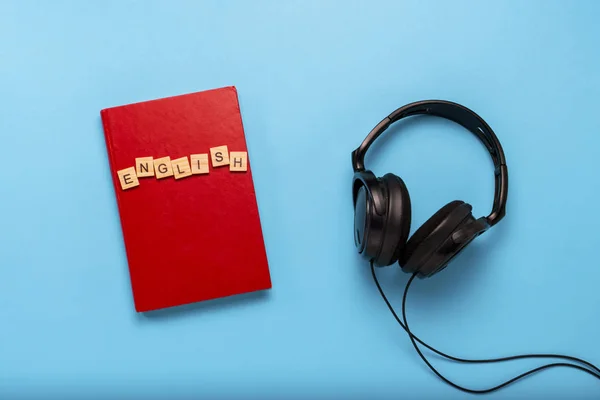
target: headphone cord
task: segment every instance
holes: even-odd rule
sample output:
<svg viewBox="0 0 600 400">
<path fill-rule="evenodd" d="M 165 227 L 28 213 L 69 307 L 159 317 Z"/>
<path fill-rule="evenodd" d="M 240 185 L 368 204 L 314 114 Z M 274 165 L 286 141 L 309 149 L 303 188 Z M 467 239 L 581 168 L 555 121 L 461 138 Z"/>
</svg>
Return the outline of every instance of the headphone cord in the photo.
<svg viewBox="0 0 600 400">
<path fill-rule="evenodd" d="M 409 328 L 406 316 L 406 300 L 409 288 L 417 274 L 416 271 L 408 281 L 405 288 L 402 303 L 403 324 L 396 314 L 384 293 L 378 281 L 374 268 L 373 261 L 370 264 L 373 278 L 380 293 L 386 304 L 398 323 L 408 334 L 415 349 L 421 358 L 425 363 L 438 377 L 451 386 L 457 389 L 468 393 L 477 394 L 483 394 L 492 392 L 509 385 L 514 382 L 527 376 L 545 369 L 556 367 L 568 367 L 580 370 L 600 379 L 600 369 L 594 365 L 584 360 L 575 357 L 555 354 L 529 354 L 490 359 L 467 359 L 450 356 L 436 349 L 424 342 L 411 332 Z M 466 363 L 486 363 L 501 362 L 520 359 L 533 358 L 554 358 L 565 359 L 581 363 L 598 372 L 570 363 L 553 363 L 540 366 L 519 375 L 499 385 L 488 389 L 478 390 L 469 389 L 458 385 L 452 382 L 446 378 L 434 368 L 420 350 L 416 342 L 418 342 L 425 347 L 441 356 L 451 360 Z"/>
</svg>

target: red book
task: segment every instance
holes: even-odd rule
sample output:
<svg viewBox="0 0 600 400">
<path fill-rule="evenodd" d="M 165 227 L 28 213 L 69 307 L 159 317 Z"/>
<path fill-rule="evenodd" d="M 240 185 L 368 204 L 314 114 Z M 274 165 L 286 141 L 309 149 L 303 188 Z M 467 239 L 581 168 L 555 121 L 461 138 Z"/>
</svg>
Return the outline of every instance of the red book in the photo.
<svg viewBox="0 0 600 400">
<path fill-rule="evenodd" d="M 240 110 L 236 89 L 231 87 L 217 89 L 109 108 L 101 110 L 108 155 L 117 201 L 136 311 L 142 312 L 271 288 L 271 281 Z"/>
</svg>

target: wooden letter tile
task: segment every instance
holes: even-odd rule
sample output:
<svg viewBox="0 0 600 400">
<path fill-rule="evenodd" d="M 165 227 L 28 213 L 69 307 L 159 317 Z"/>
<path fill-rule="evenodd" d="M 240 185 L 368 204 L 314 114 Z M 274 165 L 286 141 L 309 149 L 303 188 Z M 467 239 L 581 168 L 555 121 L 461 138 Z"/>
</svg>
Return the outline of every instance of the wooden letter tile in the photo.
<svg viewBox="0 0 600 400">
<path fill-rule="evenodd" d="M 171 161 L 173 172 L 175 179 L 179 179 L 191 176 L 192 172 L 187 157 L 182 157 Z"/>
<path fill-rule="evenodd" d="M 233 150 L 230 154 L 230 171 L 247 171 L 247 152 L 234 152 Z"/>
<path fill-rule="evenodd" d="M 192 174 L 204 174 L 209 173 L 209 169 L 208 154 L 204 153 L 205 154 L 194 154 L 190 155 L 191 164 L 191 168 Z"/>
<path fill-rule="evenodd" d="M 140 157 L 135 159 L 135 166 L 137 177 L 150 177 L 154 176 L 154 168 L 153 157 Z"/>
<path fill-rule="evenodd" d="M 212 163 L 213 167 L 217 167 L 227 165 L 229 164 L 229 158 L 228 147 L 225 145 L 211 148 L 210 149 L 212 159 Z"/>
<path fill-rule="evenodd" d="M 135 187 L 139 185 L 139 181 L 137 177 L 135 167 L 128 167 L 130 168 L 123 169 L 118 171 L 118 175 L 121 186 L 123 190 L 129 189 Z"/>
<path fill-rule="evenodd" d="M 154 161 L 155 174 L 157 179 L 161 179 L 167 177 L 173 176 L 173 171 L 169 155 L 167 157 L 156 159 Z"/>
</svg>

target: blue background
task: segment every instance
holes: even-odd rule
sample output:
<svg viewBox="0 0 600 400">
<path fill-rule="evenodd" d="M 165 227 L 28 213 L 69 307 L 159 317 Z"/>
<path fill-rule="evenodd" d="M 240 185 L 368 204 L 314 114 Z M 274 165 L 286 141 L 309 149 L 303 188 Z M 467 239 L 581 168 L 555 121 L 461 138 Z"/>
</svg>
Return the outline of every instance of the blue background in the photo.
<svg viewBox="0 0 600 400">
<path fill-rule="evenodd" d="M 350 153 L 376 123 L 397 107 L 416 100 L 441 97 L 473 108 L 489 122 L 503 143 L 511 175 L 507 218 L 477 241 L 443 273 L 427 281 L 416 281 L 409 297 L 408 314 L 413 328 L 424 340 L 458 357 L 496 357 L 526 352 L 559 352 L 582 356 L 600 365 L 598 227 L 600 102 L 599 3 L 591 1 L 246 1 L 212 1 L 13 1 L 0 3 L 0 130 L 3 167 L 0 171 L 0 398 L 253 398 L 268 399 L 335 398 L 422 399 L 466 397 L 438 380 L 420 360 L 378 294 L 366 265 L 353 248 Z M 235 84 L 239 94 L 274 287 L 265 295 L 249 295 L 141 315 L 134 312 L 124 250 L 99 113 L 102 108 Z M 405 178 L 413 200 L 413 231 L 440 207 L 456 198 L 472 203 L 476 217 L 489 213 L 493 194 L 492 166 L 485 148 L 461 127 L 433 118 L 391 129 L 367 156 L 368 166 L 380 175 L 391 171 Z M 493 399 L 546 398 L 599 398 L 600 383 L 587 374 L 567 369 L 556 369 L 536 375 L 488 397 Z M 433 357 L 434 364 L 450 378 L 473 389 L 490 387 L 545 361 L 521 361 L 485 366 L 460 365 Z M 394 266 L 378 272 L 383 286 L 397 310 L 407 275 Z"/>
</svg>

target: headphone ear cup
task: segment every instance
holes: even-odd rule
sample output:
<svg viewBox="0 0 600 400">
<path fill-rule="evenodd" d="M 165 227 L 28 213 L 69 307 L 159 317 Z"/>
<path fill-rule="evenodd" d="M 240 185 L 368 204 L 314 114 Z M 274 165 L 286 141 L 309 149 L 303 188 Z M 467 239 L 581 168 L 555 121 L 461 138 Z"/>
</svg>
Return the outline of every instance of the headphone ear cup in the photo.
<svg viewBox="0 0 600 400">
<path fill-rule="evenodd" d="M 412 210 L 410 196 L 407 188 L 404 182 L 399 176 L 389 173 L 381 178 L 386 198 L 386 214 L 384 223 L 382 241 L 380 249 L 375 261 L 378 266 L 387 266 L 397 262 L 404 248 L 410 232 Z"/>
<path fill-rule="evenodd" d="M 452 235 L 460 228 L 474 222 L 471 205 L 462 201 L 454 201 L 447 204 L 439 210 L 418 229 L 408 241 L 400 261 L 403 271 L 412 273 L 416 271 L 425 276 L 431 276 L 445 267 L 448 263 L 465 246 L 454 246 Z M 444 246 L 450 246 L 446 250 Z"/>
<path fill-rule="evenodd" d="M 352 192 L 354 208 L 354 240 L 358 253 L 365 259 L 370 261 L 375 259 L 380 252 L 386 215 L 386 201 L 381 184 L 371 171 L 362 171 L 355 173 L 352 184 Z"/>
</svg>

